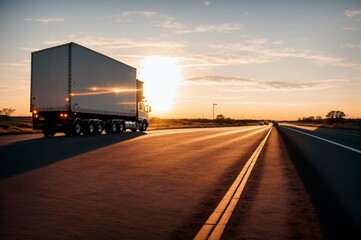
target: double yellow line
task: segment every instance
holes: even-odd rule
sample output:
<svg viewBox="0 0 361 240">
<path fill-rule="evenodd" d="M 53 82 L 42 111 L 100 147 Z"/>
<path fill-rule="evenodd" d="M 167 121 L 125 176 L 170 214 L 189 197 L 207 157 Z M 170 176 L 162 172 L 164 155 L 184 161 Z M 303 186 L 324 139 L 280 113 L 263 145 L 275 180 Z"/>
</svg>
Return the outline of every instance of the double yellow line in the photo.
<svg viewBox="0 0 361 240">
<path fill-rule="evenodd" d="M 255 151 L 245 164 L 242 170 L 225 195 L 221 201 L 208 219 L 196 236 L 193 240 L 216 240 L 220 239 L 227 224 L 240 198 L 248 179 L 257 160 L 259 155 L 269 136 L 272 130 L 272 126 L 267 134 Z"/>
</svg>

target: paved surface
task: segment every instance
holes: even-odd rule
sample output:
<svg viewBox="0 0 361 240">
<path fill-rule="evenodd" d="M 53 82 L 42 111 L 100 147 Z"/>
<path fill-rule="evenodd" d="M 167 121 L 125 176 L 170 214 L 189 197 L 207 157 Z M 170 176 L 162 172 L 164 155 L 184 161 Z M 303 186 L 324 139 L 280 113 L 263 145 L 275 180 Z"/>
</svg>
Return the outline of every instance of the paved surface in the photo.
<svg viewBox="0 0 361 240">
<path fill-rule="evenodd" d="M 254 127 L 150 131 L 145 134 L 129 132 L 119 135 L 85 136 L 70 138 L 61 136 L 53 138 L 38 138 L 9 144 L 4 143 L 0 150 L 2 175 L 1 186 L 1 222 L 0 227 L 2 239 L 161 239 L 192 239 L 219 201 L 240 170 L 245 161 L 249 158 L 267 132 L 267 127 L 258 126 Z"/>
<path fill-rule="evenodd" d="M 118 135 L 85 136 L 68 138 L 60 135 L 53 138 L 43 138 L 39 135 L 0 136 L 0 167 L 1 171 L 0 190 L 0 239 L 192 239 L 197 233 L 218 204 L 251 155 L 269 130 L 267 126 L 149 131 L 146 133 L 126 133 Z M 344 236 L 357 239 L 359 235 L 357 222 L 359 206 L 354 204 L 359 195 L 360 177 L 360 155 L 316 139 L 310 140 L 308 136 L 290 130 L 282 126 L 273 130 L 264 148 L 224 234 L 222 239 L 267 238 L 279 239 L 298 238 L 330 238 Z M 357 148 L 360 139 L 357 132 L 322 132 L 322 136 Z M 338 194 L 345 194 L 345 200 Z M 336 203 L 329 206 L 327 202 Z M 347 185 L 347 190 L 342 190 Z"/>
<path fill-rule="evenodd" d="M 326 238 L 333 239 L 361 239 L 361 153 L 361 132 L 335 129 L 299 128 L 287 125 L 278 127 L 284 139 L 288 150 L 298 171 L 301 176 L 314 203 Z"/>
<path fill-rule="evenodd" d="M 323 235 L 321 229 L 316 213 L 310 198 L 295 169 L 285 147 L 284 143 L 279 134 L 278 130 L 274 128 L 263 150 L 260 155 L 250 179 L 238 204 L 221 239 L 323 239 Z"/>
</svg>

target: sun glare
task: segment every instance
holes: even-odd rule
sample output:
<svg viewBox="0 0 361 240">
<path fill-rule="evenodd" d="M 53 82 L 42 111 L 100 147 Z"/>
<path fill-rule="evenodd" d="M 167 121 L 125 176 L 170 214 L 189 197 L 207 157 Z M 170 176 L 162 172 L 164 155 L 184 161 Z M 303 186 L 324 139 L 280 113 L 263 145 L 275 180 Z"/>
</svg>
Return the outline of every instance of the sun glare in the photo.
<svg viewBox="0 0 361 240">
<path fill-rule="evenodd" d="M 140 67 L 139 72 L 140 80 L 145 81 L 144 90 L 144 94 L 146 98 L 152 107 L 153 112 L 165 112 L 171 110 L 173 104 L 175 100 L 176 96 L 177 87 L 181 81 L 182 78 L 181 69 L 178 64 L 176 59 L 174 58 L 162 56 L 149 56 L 140 62 Z"/>
</svg>

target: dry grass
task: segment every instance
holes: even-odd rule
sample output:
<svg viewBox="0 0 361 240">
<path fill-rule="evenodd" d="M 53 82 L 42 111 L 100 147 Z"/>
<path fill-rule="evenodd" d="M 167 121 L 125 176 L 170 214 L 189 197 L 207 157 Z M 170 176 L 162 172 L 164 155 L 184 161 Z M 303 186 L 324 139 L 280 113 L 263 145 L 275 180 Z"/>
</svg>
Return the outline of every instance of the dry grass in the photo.
<svg viewBox="0 0 361 240">
<path fill-rule="evenodd" d="M 3 117 L 1 118 L 0 119 L 0 135 L 18 134 L 31 133 L 38 133 L 40 132 L 32 129 L 31 117 L 15 117 L 7 118 Z"/>
</svg>

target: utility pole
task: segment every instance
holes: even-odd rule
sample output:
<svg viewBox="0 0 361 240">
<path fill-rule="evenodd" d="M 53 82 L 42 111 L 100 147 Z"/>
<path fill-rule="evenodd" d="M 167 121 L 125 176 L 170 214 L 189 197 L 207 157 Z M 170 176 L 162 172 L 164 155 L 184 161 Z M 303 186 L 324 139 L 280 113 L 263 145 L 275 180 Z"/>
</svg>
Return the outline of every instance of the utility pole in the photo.
<svg viewBox="0 0 361 240">
<path fill-rule="evenodd" d="M 213 103 L 213 122 L 214 120 L 214 109 L 217 104 Z"/>
</svg>

